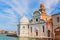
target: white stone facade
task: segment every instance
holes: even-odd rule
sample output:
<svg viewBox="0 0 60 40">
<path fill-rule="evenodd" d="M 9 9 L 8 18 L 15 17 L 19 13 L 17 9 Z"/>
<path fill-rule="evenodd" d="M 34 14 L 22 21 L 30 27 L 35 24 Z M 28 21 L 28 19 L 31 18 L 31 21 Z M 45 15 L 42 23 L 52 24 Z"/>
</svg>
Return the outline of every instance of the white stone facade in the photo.
<svg viewBox="0 0 60 40">
<path fill-rule="evenodd" d="M 39 11 L 35 11 L 33 14 L 32 18 L 33 19 L 29 20 L 24 16 L 20 21 L 19 26 L 20 31 L 19 29 L 19 35 L 18 33 L 19 37 L 30 37 L 43 38 L 47 38 L 48 37 L 47 34 L 47 30 L 48 30 L 46 26 L 46 22 L 42 19 L 41 14 Z"/>
</svg>

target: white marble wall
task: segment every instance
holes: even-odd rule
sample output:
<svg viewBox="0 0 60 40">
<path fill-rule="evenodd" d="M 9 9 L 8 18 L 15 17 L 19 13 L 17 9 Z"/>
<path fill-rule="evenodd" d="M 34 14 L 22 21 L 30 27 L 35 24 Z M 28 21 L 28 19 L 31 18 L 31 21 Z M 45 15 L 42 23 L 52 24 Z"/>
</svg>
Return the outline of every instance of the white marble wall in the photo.
<svg viewBox="0 0 60 40">
<path fill-rule="evenodd" d="M 28 27 L 28 25 L 24 24 L 20 25 L 20 36 L 24 37 L 22 36 L 28 36 L 28 30 L 29 32 Z M 26 28 L 23 28 L 24 27 Z"/>
<path fill-rule="evenodd" d="M 45 37 L 47 37 L 47 31 L 46 24 L 34 24 L 35 25 L 30 25 L 31 28 L 32 26 L 32 33 L 30 32 L 33 37 L 42 37 L 40 36 Z M 38 36 L 36 36 L 36 31 L 34 30 L 38 30 Z M 44 29 L 45 28 L 43 33 L 43 27 L 42 26 L 44 25 Z"/>
<path fill-rule="evenodd" d="M 41 14 L 39 13 L 39 11 L 37 11 L 36 13 L 33 14 L 32 23 L 30 23 L 28 22 L 28 19 L 24 17 L 23 19 L 21 20 L 23 23 L 20 23 L 20 37 L 22 37 L 23 36 L 24 37 L 25 36 L 25 37 L 47 37 L 47 27 L 46 27 L 46 23 L 43 21 L 43 19 L 41 19 Z M 36 30 L 38 30 L 38 36 L 36 36 Z M 43 25 L 44 25 L 44 32 L 43 32 Z M 31 27 L 32 27 L 32 32 L 31 32 Z M 28 25 L 29 25 L 29 29 L 28 29 Z M 23 20 L 25 19 L 25 21 L 22 21 Z M 35 20 L 38 19 L 38 21 Z M 25 28 L 23 28 L 23 25 Z M 27 20 L 27 21 L 26 20 Z M 27 23 L 26 22 L 27 22 Z M 29 24 L 28 24 L 29 23 Z"/>
</svg>

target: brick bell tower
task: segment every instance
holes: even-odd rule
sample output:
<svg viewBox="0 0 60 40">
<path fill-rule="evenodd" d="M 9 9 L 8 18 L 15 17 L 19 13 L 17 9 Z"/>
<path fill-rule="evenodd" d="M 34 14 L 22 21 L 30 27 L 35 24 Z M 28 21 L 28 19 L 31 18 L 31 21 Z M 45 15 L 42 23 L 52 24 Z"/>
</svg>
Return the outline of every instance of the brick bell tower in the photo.
<svg viewBox="0 0 60 40">
<path fill-rule="evenodd" d="M 39 10 L 41 13 L 42 19 L 46 21 L 47 17 L 46 12 L 44 6 L 44 4 L 42 2 L 40 5 L 40 9 Z"/>
</svg>

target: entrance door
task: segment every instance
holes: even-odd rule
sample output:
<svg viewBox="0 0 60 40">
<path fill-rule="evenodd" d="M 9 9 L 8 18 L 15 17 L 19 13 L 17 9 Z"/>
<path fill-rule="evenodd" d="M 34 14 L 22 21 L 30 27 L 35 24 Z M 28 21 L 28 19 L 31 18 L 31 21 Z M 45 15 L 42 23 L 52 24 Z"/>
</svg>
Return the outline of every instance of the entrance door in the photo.
<svg viewBox="0 0 60 40">
<path fill-rule="evenodd" d="M 38 30 L 36 30 L 36 36 L 38 36 Z"/>
<path fill-rule="evenodd" d="M 55 40 L 60 40 L 60 27 L 59 27 L 55 29 Z"/>
<path fill-rule="evenodd" d="M 38 36 L 38 32 L 36 32 L 36 36 Z"/>
</svg>

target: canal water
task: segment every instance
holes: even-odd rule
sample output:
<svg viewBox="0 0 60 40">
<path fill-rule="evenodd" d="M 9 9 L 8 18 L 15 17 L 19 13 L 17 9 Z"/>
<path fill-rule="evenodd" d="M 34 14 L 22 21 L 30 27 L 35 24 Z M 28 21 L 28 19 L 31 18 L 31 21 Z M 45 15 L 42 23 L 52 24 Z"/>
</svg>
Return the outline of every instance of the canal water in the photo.
<svg viewBox="0 0 60 40">
<path fill-rule="evenodd" d="M 0 34 L 0 40 L 46 40 L 48 39 L 44 39 L 32 38 L 24 38 L 12 37 L 6 36 L 6 34 Z"/>
<path fill-rule="evenodd" d="M 0 34 L 0 40 L 18 40 L 18 38 L 16 37 L 10 37 L 5 35 L 7 34 Z"/>
</svg>

